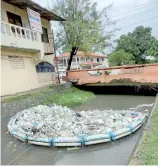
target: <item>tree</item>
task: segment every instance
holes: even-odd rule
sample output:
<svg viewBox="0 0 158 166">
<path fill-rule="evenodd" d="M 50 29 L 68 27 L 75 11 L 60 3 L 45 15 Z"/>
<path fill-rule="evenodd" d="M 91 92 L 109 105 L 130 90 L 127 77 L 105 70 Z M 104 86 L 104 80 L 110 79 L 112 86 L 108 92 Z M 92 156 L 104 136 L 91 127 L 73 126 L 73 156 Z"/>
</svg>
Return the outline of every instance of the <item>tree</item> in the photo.
<svg viewBox="0 0 158 166">
<path fill-rule="evenodd" d="M 72 50 L 71 51 L 70 58 L 68 65 L 68 70 L 70 69 L 72 58 L 75 53 L 76 55 L 77 49 L 83 51 L 88 54 L 88 52 L 104 52 L 105 48 L 109 45 L 108 41 L 111 37 L 113 33 L 113 31 L 107 31 L 107 27 L 112 24 L 114 23 L 109 20 L 107 13 L 111 6 L 105 7 L 101 12 L 97 11 L 97 3 L 93 2 L 91 1 L 93 0 L 56 0 L 56 2 L 53 9 L 57 14 L 62 16 L 67 21 L 64 21 L 60 22 L 60 27 L 57 33 L 56 38 L 57 47 L 63 52 Z"/>
<path fill-rule="evenodd" d="M 135 64 L 135 60 L 134 60 L 135 58 L 132 54 L 128 53 L 123 50 L 117 50 L 119 51 L 115 51 L 111 54 L 110 54 L 108 58 L 110 66 L 119 66 L 131 64 Z"/>
<path fill-rule="evenodd" d="M 135 62 L 138 64 L 139 63 L 144 63 L 146 62 L 145 58 L 145 54 L 148 49 L 149 49 L 152 44 L 156 39 L 151 34 L 152 29 L 148 27 L 138 26 L 140 27 L 136 27 L 136 28 L 131 34 L 130 32 L 126 35 L 122 35 L 118 41 L 117 39 L 117 46 L 116 50 L 118 50 L 122 49 L 129 53 L 132 53 L 135 58 Z"/>
<path fill-rule="evenodd" d="M 158 58 L 158 40 L 154 41 L 156 42 L 153 42 L 151 46 L 146 52 L 147 55 L 152 56 L 156 58 Z"/>
</svg>

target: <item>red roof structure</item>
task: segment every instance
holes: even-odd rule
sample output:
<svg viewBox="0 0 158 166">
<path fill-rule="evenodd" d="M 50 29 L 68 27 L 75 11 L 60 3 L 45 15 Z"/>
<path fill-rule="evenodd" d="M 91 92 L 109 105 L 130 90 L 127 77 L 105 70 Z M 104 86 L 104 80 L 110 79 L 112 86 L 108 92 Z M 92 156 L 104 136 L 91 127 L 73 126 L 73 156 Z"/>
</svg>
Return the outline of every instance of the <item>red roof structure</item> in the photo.
<svg viewBox="0 0 158 166">
<path fill-rule="evenodd" d="M 77 51 L 77 54 L 75 56 L 89 57 L 103 58 L 106 58 L 106 56 L 102 54 L 90 53 L 86 53 L 82 51 Z M 58 58 L 69 57 L 70 56 L 70 52 L 66 52 L 64 53 L 59 55 Z"/>
</svg>

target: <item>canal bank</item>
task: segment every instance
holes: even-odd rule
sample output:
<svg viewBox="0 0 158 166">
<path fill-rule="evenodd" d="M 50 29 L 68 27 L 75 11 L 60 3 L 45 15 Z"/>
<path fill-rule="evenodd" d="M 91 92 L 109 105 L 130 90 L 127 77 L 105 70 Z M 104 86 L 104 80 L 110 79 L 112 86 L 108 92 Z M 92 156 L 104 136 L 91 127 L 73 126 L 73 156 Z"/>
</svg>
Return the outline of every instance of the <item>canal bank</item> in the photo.
<svg viewBox="0 0 158 166">
<path fill-rule="evenodd" d="M 111 165 L 116 164 L 114 165 L 121 164 L 119 165 L 127 164 L 130 156 L 143 129 L 143 127 L 135 133 L 129 136 L 113 142 L 85 147 L 71 151 L 66 148 L 56 148 L 40 147 L 28 144 L 26 145 L 12 137 L 7 133 L 7 124 L 9 120 L 15 113 L 12 112 L 13 106 L 15 107 L 15 102 L 9 107 L 2 107 L 4 112 L 6 108 L 10 113 L 8 114 L 4 114 L 2 120 L 2 164 L 15 164 L 13 165 L 19 164 L 36 165 L 34 164 L 43 165 L 64 165 L 68 164 L 69 165 L 74 164 L 72 165 L 91 164 L 102 164 L 106 165 L 107 164 Z M 77 107 L 73 110 L 79 111 L 84 110 L 92 110 L 96 109 L 101 110 L 111 109 L 116 110 L 128 109 L 134 107 L 136 107 L 140 105 L 147 104 L 151 105 L 154 101 L 155 97 L 153 96 L 144 96 L 122 95 L 96 95 L 96 97 Z M 144 111 L 147 109 L 151 110 L 151 107 L 145 107 L 140 107 L 139 111 Z M 23 109 L 22 106 L 20 108 L 16 106 L 15 110 L 21 111 Z"/>
<path fill-rule="evenodd" d="M 137 147 L 136 145 L 129 161 L 129 165 L 158 165 L 158 148 L 157 150 L 158 144 L 158 130 L 157 132 L 158 124 L 158 93 L 157 95 L 154 104 L 154 105 L 151 111 L 146 125 L 145 126 L 144 130 L 139 141 L 138 142 Z"/>
</svg>

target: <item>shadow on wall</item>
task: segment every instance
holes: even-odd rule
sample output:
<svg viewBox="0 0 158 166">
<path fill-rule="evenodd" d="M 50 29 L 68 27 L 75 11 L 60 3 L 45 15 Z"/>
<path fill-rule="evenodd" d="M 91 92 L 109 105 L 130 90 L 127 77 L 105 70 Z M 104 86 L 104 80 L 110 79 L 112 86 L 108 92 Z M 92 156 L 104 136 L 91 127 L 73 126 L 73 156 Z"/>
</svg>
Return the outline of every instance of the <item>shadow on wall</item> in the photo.
<svg viewBox="0 0 158 166">
<path fill-rule="evenodd" d="M 79 85 L 81 86 L 75 86 L 78 88 L 83 90 L 95 92 L 93 93 L 98 94 L 125 94 L 138 95 L 155 96 L 158 92 L 158 87 L 152 86 L 141 86 L 143 85 L 139 86 L 83 86 Z"/>
</svg>

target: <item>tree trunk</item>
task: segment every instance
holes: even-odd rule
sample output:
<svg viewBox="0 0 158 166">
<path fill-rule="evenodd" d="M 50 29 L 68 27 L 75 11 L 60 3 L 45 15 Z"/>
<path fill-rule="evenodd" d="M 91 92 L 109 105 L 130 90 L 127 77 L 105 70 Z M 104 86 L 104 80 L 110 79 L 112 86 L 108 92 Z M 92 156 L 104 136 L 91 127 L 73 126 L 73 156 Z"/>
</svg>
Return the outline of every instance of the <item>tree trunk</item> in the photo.
<svg viewBox="0 0 158 166">
<path fill-rule="evenodd" d="M 71 67 L 72 60 L 74 55 L 76 55 L 78 48 L 79 47 L 72 47 L 72 50 L 70 54 L 70 58 L 68 62 L 67 72 L 68 71 L 69 71 Z"/>
</svg>

